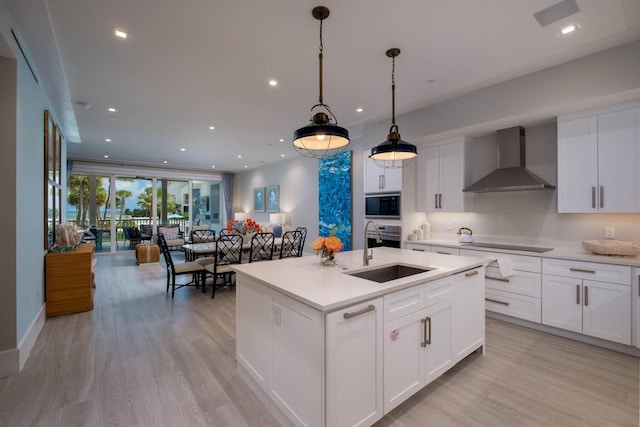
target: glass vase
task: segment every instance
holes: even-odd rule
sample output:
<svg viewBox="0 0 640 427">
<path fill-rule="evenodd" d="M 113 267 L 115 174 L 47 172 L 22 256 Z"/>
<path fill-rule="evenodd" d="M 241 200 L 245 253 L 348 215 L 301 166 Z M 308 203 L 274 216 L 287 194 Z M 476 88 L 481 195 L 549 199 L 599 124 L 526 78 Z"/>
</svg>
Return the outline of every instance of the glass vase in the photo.
<svg viewBox="0 0 640 427">
<path fill-rule="evenodd" d="M 321 264 L 325 266 L 332 266 L 336 265 L 335 257 L 333 252 L 326 252 L 322 254 L 321 259 Z"/>
</svg>

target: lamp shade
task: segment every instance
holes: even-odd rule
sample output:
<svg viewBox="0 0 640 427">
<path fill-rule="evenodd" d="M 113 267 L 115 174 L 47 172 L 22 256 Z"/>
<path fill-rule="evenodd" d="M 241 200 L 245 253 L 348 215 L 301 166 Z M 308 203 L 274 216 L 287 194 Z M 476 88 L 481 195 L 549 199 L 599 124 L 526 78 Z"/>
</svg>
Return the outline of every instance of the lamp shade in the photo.
<svg viewBox="0 0 640 427">
<path fill-rule="evenodd" d="M 417 150 L 416 146 L 400 139 L 388 139 L 388 140 L 371 149 L 371 158 L 378 161 L 399 161 L 411 159 L 417 156 Z"/>
<path fill-rule="evenodd" d="M 245 212 L 238 212 L 234 213 L 234 220 L 237 221 L 244 221 L 248 218 L 248 214 Z"/>
<path fill-rule="evenodd" d="M 285 215 L 283 214 L 278 213 L 274 214 L 270 214 L 270 223 L 273 224 L 284 224 L 285 222 Z"/>
</svg>

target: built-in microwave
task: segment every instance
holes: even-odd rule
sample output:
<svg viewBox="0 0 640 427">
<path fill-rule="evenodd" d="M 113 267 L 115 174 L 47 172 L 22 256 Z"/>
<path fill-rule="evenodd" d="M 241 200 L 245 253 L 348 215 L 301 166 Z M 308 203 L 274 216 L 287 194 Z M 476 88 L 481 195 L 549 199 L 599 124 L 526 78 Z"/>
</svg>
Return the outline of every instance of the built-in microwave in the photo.
<svg viewBox="0 0 640 427">
<path fill-rule="evenodd" d="M 401 219 L 401 193 L 369 193 L 365 195 L 365 218 L 371 218 Z"/>
</svg>

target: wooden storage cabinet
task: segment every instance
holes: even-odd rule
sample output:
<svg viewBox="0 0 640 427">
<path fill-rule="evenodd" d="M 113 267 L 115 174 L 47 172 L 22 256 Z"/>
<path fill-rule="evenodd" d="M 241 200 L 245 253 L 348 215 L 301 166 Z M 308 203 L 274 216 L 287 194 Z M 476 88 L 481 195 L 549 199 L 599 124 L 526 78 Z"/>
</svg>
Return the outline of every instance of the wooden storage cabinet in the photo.
<svg viewBox="0 0 640 427">
<path fill-rule="evenodd" d="M 45 256 L 46 279 L 46 313 L 48 317 L 93 310 L 93 302 L 92 298 L 93 286 L 92 274 L 94 247 L 93 243 L 82 243 L 76 250 L 68 252 L 50 252 Z"/>
</svg>

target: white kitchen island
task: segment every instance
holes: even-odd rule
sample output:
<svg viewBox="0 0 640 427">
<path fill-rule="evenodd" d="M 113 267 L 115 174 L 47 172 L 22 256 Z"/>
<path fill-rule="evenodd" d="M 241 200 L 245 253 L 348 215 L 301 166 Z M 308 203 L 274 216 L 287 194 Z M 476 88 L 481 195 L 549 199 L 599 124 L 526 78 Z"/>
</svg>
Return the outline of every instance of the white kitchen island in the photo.
<svg viewBox="0 0 640 427">
<path fill-rule="evenodd" d="M 319 259 L 313 256 L 233 266 L 237 274 L 237 332 L 236 356 L 239 372 L 283 425 L 326 426 L 368 426 L 468 355 L 484 346 L 484 269 L 489 261 L 477 258 L 452 256 L 389 248 L 376 248 L 368 267 L 363 267 L 362 250 L 336 254 L 337 266 L 322 266 Z M 381 283 L 347 274 L 395 264 L 416 267 L 428 267 L 433 270 Z"/>
</svg>

